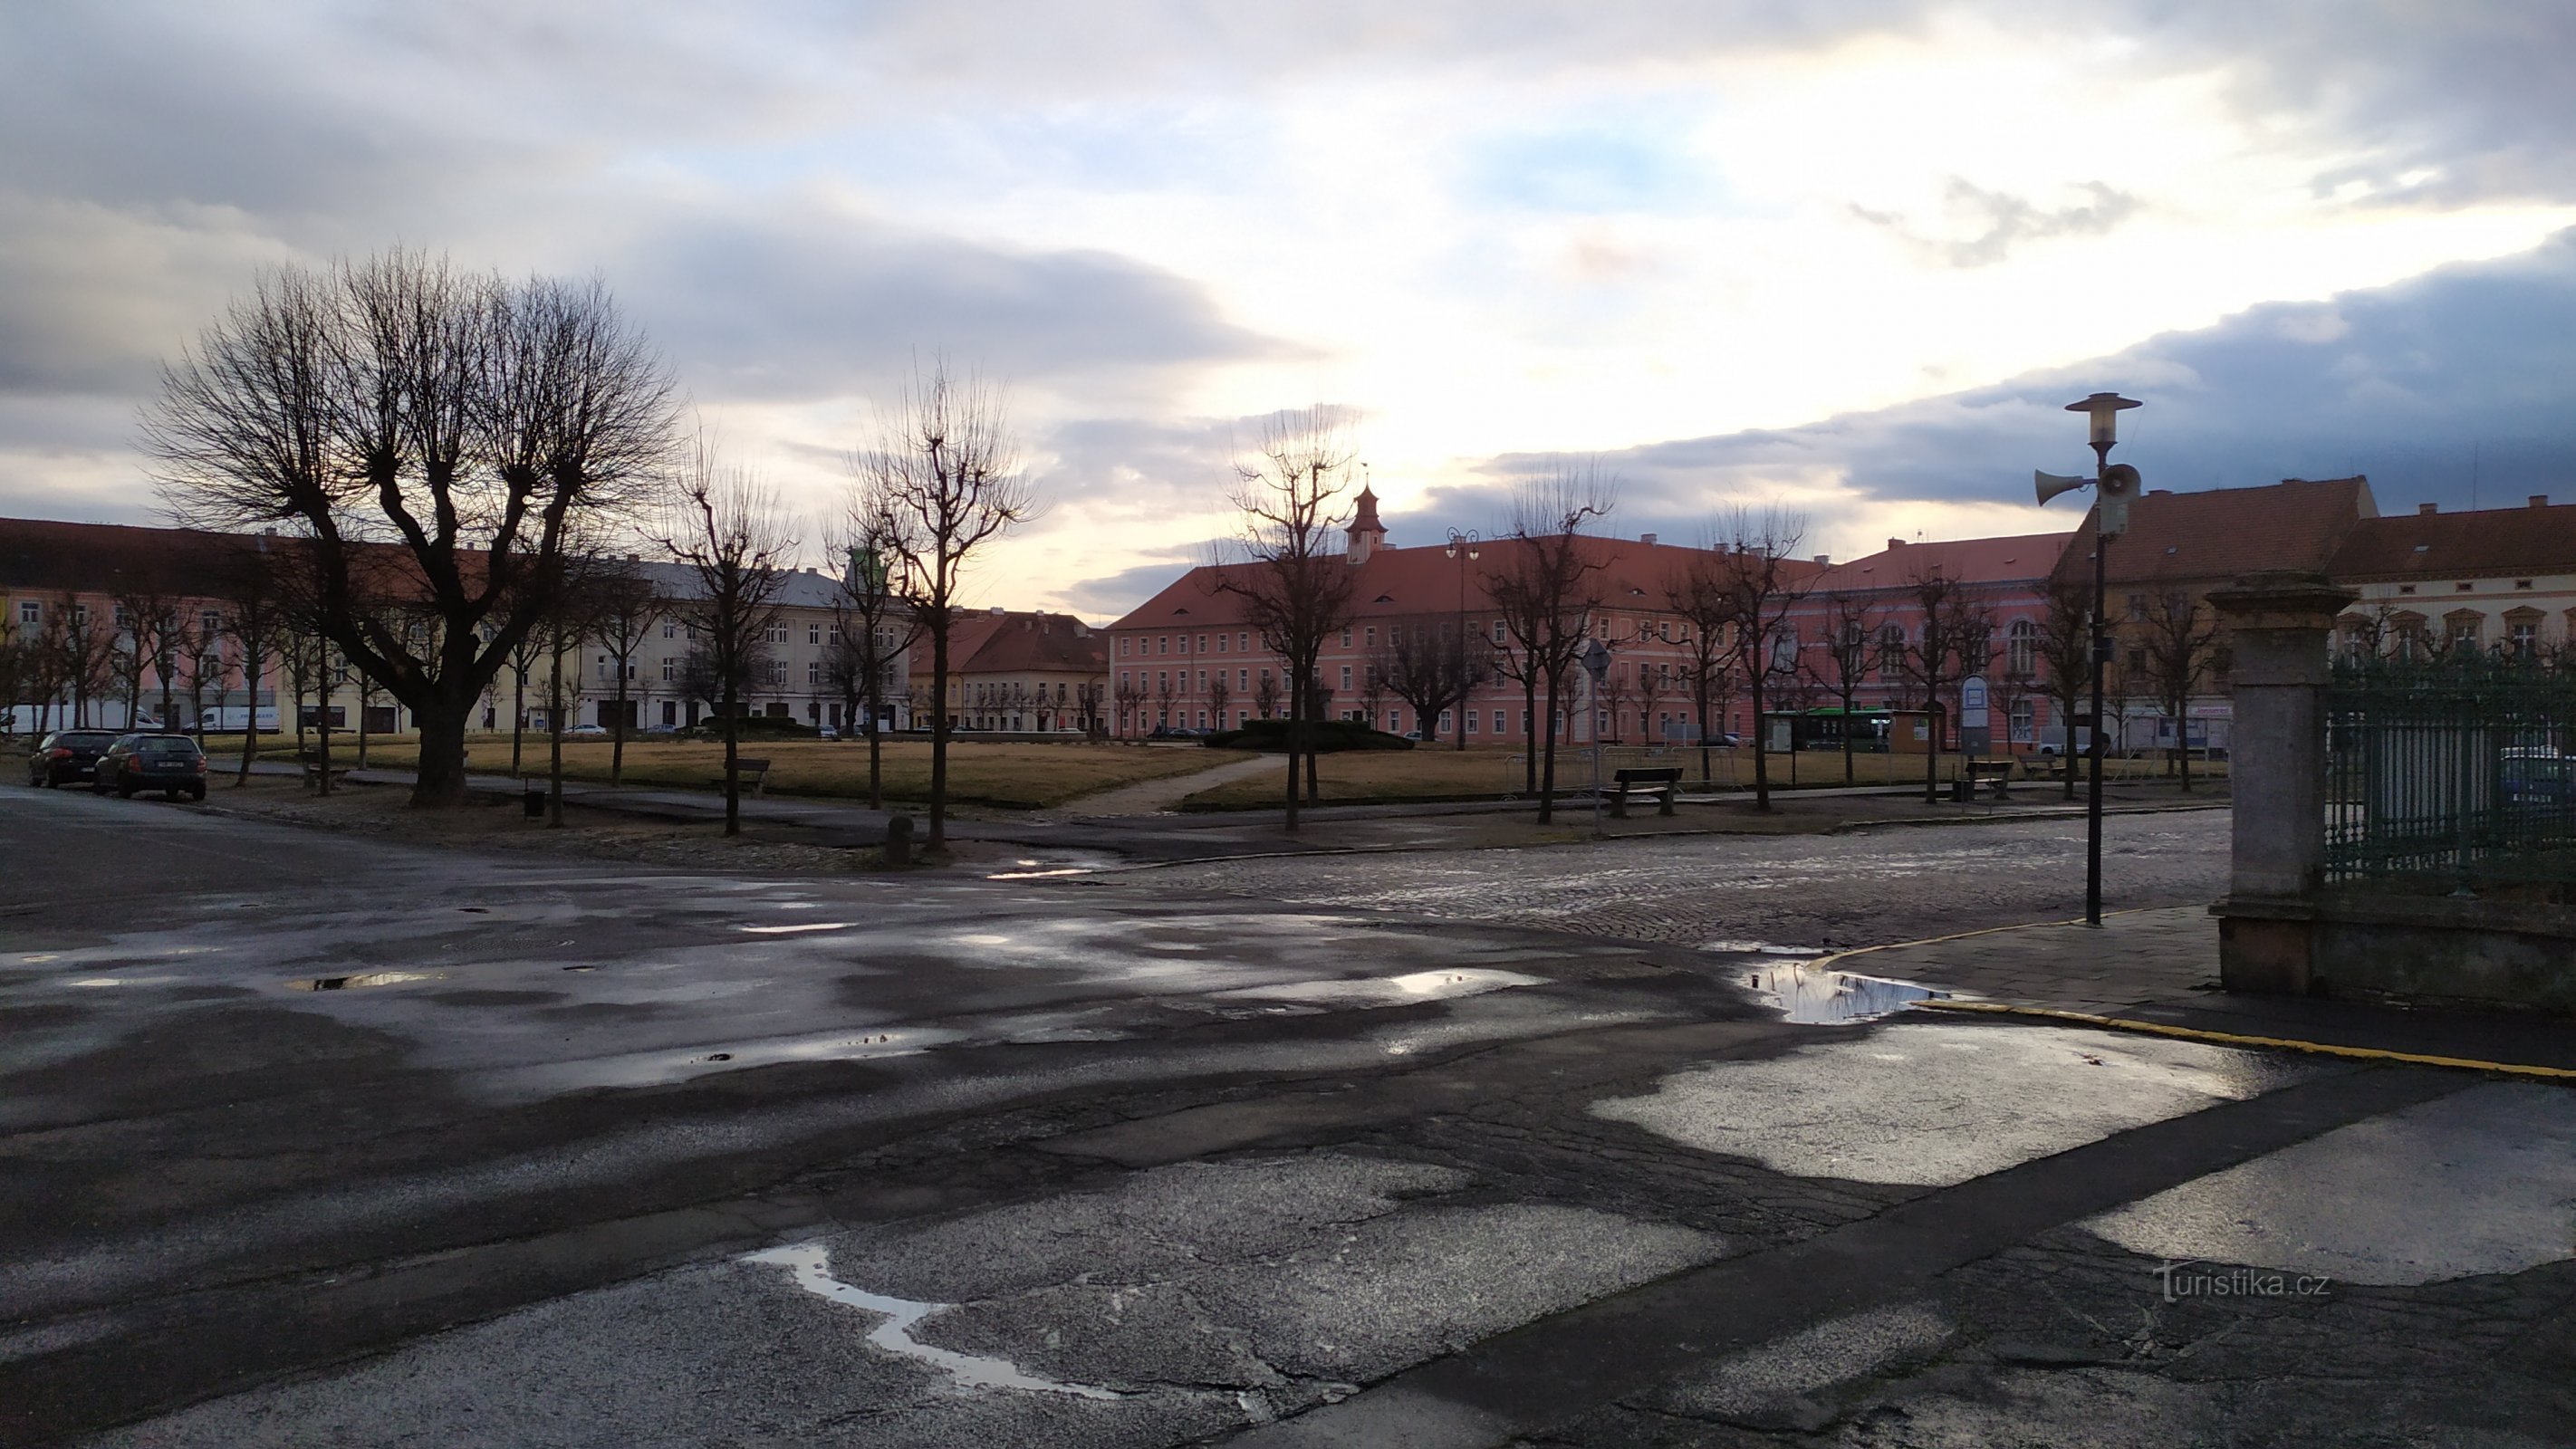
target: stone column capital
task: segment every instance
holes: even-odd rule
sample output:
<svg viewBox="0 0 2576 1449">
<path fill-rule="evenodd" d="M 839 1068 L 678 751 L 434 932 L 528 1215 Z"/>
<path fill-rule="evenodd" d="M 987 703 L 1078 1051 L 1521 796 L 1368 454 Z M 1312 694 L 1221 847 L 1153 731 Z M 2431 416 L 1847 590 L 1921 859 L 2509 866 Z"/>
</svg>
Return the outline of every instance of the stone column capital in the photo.
<svg viewBox="0 0 2576 1449">
<path fill-rule="evenodd" d="M 2339 613 L 2358 598 L 2358 592 L 2338 586 L 2321 573 L 2281 569 L 2237 576 L 2229 587 L 2212 591 L 2207 597 L 2232 631 L 2275 630 L 2307 630 L 2330 632 Z"/>
</svg>

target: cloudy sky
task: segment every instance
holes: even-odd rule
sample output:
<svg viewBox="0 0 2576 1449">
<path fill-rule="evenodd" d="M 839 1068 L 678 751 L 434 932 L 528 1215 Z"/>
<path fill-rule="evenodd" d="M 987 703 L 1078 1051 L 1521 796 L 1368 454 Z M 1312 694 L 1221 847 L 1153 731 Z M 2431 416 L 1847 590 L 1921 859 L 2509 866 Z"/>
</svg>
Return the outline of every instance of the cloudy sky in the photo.
<svg viewBox="0 0 2576 1449">
<path fill-rule="evenodd" d="M 0 9 L 0 512 L 145 522 L 154 509 L 131 439 L 158 365 L 263 267 L 412 244 L 505 272 L 600 273 L 657 339 L 723 441 L 819 515 L 846 486 L 842 460 L 919 357 L 940 353 L 1008 382 L 1020 438 L 1052 509 L 985 571 L 987 600 L 1116 614 L 1226 532 L 1227 454 L 1273 408 L 1347 405 L 1399 544 L 1497 520 L 1497 483 L 1537 456 L 1599 453 L 1625 480 L 1616 527 L 1688 539 L 1727 502 L 1786 503 L 1811 517 L 1809 552 L 2070 523 L 2029 506 L 2028 471 L 2090 462 L 2065 402 L 2100 387 L 2142 398 L 2121 452 L 2158 486 L 2196 488 L 2368 471 L 2385 508 L 2576 496 L 2576 6 L 2399 0 L 1940 5 L 1893 0 L 1303 0 L 1299 3 L 742 3 L 132 4 Z"/>
</svg>

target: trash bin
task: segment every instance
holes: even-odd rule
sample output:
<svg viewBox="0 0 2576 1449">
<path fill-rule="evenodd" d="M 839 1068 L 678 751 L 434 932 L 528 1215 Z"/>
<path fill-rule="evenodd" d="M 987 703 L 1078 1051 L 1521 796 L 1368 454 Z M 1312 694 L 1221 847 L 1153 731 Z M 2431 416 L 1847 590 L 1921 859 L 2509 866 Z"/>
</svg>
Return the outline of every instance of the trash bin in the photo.
<svg viewBox="0 0 2576 1449">
<path fill-rule="evenodd" d="M 545 818 L 547 811 L 547 794 L 544 788 L 530 783 L 522 788 L 523 817 L 532 820 Z"/>
<path fill-rule="evenodd" d="M 1953 781 L 1951 785 L 1951 802 L 1956 803 L 1969 803 L 1973 801 L 1975 784 L 1972 778 L 1960 778 Z"/>
</svg>

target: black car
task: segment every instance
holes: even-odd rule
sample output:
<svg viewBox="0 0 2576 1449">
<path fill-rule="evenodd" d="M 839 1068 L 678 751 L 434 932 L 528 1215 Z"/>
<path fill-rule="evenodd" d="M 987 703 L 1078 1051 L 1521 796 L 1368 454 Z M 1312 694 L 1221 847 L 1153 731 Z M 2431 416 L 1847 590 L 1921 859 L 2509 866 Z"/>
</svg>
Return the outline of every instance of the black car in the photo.
<svg viewBox="0 0 2576 1449">
<path fill-rule="evenodd" d="M 118 738 L 112 731 L 59 730 L 45 735 L 28 761 L 30 784 L 48 789 L 67 782 L 92 778 L 97 760 Z"/>
<path fill-rule="evenodd" d="M 135 734 L 120 737 L 97 761 L 90 787 L 95 794 L 112 790 L 124 799 L 141 790 L 161 790 L 173 801 L 183 795 L 202 801 L 206 792 L 206 758 L 195 740 L 185 735 Z"/>
</svg>

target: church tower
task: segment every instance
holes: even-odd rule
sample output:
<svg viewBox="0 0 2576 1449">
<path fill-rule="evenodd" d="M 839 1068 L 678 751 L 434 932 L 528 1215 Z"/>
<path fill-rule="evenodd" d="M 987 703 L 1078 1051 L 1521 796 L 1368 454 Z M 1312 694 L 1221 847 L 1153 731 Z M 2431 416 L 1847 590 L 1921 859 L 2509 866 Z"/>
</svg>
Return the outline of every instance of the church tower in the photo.
<svg viewBox="0 0 2576 1449">
<path fill-rule="evenodd" d="M 1375 550 L 1385 546 L 1386 531 L 1379 519 L 1376 496 L 1366 485 L 1356 499 L 1356 514 L 1347 529 L 1349 563 L 1355 566 L 1366 563 Z"/>
</svg>

